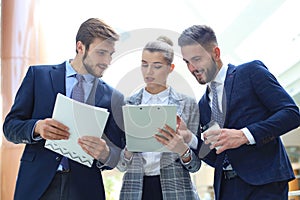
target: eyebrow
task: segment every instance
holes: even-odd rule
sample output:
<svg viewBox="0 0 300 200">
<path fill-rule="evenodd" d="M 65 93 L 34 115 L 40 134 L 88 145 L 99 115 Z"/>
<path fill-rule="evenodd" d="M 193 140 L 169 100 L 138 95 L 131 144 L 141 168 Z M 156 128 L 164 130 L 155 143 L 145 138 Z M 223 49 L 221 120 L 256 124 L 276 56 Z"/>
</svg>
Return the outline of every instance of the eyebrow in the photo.
<svg viewBox="0 0 300 200">
<path fill-rule="evenodd" d="M 183 58 L 183 61 L 187 63 L 189 62 L 187 60 Z"/>
<path fill-rule="evenodd" d="M 197 56 L 199 55 L 192 57 L 191 60 L 195 59 L 196 58 L 201 58 L 201 56 Z"/>
<path fill-rule="evenodd" d="M 99 48 L 100 49 L 96 49 L 96 51 L 101 51 L 107 53 L 109 53 L 111 55 L 115 53 L 115 50 L 111 52 L 109 52 L 109 51 L 105 49 Z"/>
<path fill-rule="evenodd" d="M 154 62 L 151 64 L 164 64 L 161 62 Z M 148 63 L 148 62 L 144 60 L 140 60 L 143 62 Z"/>
</svg>

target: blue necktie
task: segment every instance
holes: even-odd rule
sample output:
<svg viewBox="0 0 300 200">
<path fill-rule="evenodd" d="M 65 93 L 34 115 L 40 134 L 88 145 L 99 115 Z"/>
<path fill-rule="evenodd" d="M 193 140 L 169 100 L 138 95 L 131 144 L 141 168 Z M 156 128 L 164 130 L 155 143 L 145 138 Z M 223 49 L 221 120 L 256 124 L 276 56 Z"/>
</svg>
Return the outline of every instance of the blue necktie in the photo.
<svg viewBox="0 0 300 200">
<path fill-rule="evenodd" d="M 224 124 L 224 115 L 220 110 L 218 103 L 218 97 L 216 88 L 217 84 L 215 81 L 212 81 L 210 86 L 213 95 L 212 100 L 212 110 L 211 115 L 213 120 L 214 120 L 218 123 L 221 128 L 223 128 Z M 223 162 L 223 169 L 226 169 L 230 164 L 228 160 L 228 157 L 226 153 L 225 152 L 225 156 Z"/>
<path fill-rule="evenodd" d="M 71 98 L 80 102 L 84 102 L 84 94 L 83 83 L 84 79 L 83 75 L 77 74 L 75 76 L 78 82 L 77 83 L 73 88 L 72 91 Z M 63 170 L 68 170 L 70 169 L 69 166 L 68 158 L 64 156 L 61 161 L 60 163 L 63 168 Z"/>
</svg>

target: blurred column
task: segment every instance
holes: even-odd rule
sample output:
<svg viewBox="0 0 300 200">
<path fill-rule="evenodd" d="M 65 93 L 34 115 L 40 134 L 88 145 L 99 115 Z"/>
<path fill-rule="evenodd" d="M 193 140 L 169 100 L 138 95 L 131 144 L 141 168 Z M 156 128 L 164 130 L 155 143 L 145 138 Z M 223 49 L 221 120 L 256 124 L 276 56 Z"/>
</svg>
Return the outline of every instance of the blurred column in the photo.
<svg viewBox="0 0 300 200">
<path fill-rule="evenodd" d="M 2 116 L 1 125 L 2 141 L 0 151 L 0 163 L 1 177 L 0 181 L 1 189 L 1 194 L 0 199 L 5 200 L 9 200 L 13 199 L 13 195 L 21 154 L 24 147 L 23 145 L 16 145 L 9 142 L 3 137 L 2 127 L 4 118 L 9 111 L 13 102 L 17 90 L 27 70 L 29 64 L 34 64 L 38 62 L 40 58 L 39 51 L 39 46 L 43 46 L 39 42 L 39 23 L 38 8 L 39 0 L 2 0 L 1 25 L 1 84 L 2 106 Z"/>
</svg>

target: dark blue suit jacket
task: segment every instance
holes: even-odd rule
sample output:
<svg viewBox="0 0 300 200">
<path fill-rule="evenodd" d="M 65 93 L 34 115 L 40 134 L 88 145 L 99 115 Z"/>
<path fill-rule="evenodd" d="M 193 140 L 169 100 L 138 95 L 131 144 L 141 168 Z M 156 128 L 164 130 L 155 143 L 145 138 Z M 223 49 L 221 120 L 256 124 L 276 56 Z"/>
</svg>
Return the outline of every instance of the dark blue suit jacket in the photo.
<svg viewBox="0 0 300 200">
<path fill-rule="evenodd" d="M 300 122 L 299 110 L 292 99 L 280 85 L 275 78 L 261 61 L 254 61 L 237 66 L 229 65 L 224 85 L 225 95 L 225 105 L 226 115 L 224 128 L 235 129 L 240 129 L 247 127 L 252 134 L 256 142 L 256 145 L 243 145 L 239 148 L 227 150 L 229 160 L 241 179 L 250 184 L 259 185 L 277 181 L 290 180 L 294 178 L 292 167 L 281 140 L 280 136 L 299 126 Z M 215 168 L 214 187 L 217 199 L 219 195 L 222 170 L 222 162 L 224 158 L 224 153 L 216 155 L 214 149 L 206 155 L 204 147 L 199 155 L 204 156 L 204 161 Z M 209 105 L 208 90 L 199 101 L 200 117 L 200 123 L 202 127 L 210 121 L 211 117 L 211 110 Z M 202 142 L 198 143 L 203 147 Z"/>
<path fill-rule="evenodd" d="M 25 143 L 26 145 L 21 160 L 19 172 L 15 192 L 14 200 L 23 199 L 39 199 L 51 182 L 55 174 L 61 159 L 61 155 L 44 148 L 45 139 L 37 142 L 32 139 L 32 131 L 36 122 L 40 119 L 51 118 L 57 93 L 65 94 L 65 62 L 59 65 L 49 66 L 34 66 L 30 67 L 16 95 L 14 104 L 6 118 L 3 126 L 4 134 L 9 141 L 16 143 Z M 125 145 L 122 125 L 121 108 L 124 102 L 123 95 L 112 88 L 100 80 L 96 89 L 95 104 L 100 107 L 107 108 L 110 114 L 107 124 L 104 131 L 108 138 L 116 145 L 122 149 Z M 100 169 L 96 167 L 96 160 L 91 168 L 85 166 L 70 160 L 70 169 L 71 199 L 105 199 L 104 189 Z"/>
</svg>

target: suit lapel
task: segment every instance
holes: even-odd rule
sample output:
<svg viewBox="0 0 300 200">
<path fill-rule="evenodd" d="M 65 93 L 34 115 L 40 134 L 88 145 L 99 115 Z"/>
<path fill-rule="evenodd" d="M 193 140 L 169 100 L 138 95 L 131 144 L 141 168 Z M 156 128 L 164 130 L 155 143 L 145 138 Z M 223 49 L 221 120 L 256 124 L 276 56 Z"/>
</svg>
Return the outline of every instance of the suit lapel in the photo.
<svg viewBox="0 0 300 200">
<path fill-rule="evenodd" d="M 135 105 L 140 105 L 142 102 L 143 93 L 143 89 L 142 88 L 139 92 L 133 95 L 127 99 L 126 104 Z"/>
<path fill-rule="evenodd" d="M 52 83 L 52 87 L 55 94 L 60 93 L 64 94 L 66 93 L 65 84 L 65 63 L 62 63 L 62 64 L 55 66 L 52 67 L 52 70 L 49 71 Z"/>
<path fill-rule="evenodd" d="M 113 97 L 113 94 L 110 94 L 111 90 L 110 92 L 105 85 L 106 83 L 100 79 L 97 80 L 98 84 L 96 84 L 95 93 L 95 106 L 105 107 L 106 108 L 108 106 L 110 107 L 111 105 L 107 105 L 107 102 L 110 102 Z M 110 98 L 109 100 L 106 98 Z"/>
<path fill-rule="evenodd" d="M 96 97 L 97 91 L 99 80 L 98 78 L 95 78 L 93 82 L 93 85 L 90 93 L 86 102 L 84 103 L 91 105 L 96 105 L 97 101 L 96 103 Z"/>
<path fill-rule="evenodd" d="M 227 73 L 224 85 L 224 87 L 223 102 L 226 102 L 224 103 L 223 104 L 223 111 L 226 113 L 224 127 L 227 121 L 228 115 L 227 117 L 228 112 L 230 109 L 229 107 L 232 95 L 232 89 L 235 76 L 236 67 L 233 65 L 229 64 L 228 67 Z"/>
<path fill-rule="evenodd" d="M 175 104 L 177 107 L 177 115 L 181 116 L 183 112 L 183 110 L 184 104 L 181 104 L 182 98 L 182 96 L 181 98 L 177 92 L 176 94 L 176 91 L 171 87 L 170 86 L 169 102 L 169 104 Z"/>
<path fill-rule="evenodd" d="M 202 119 L 201 121 L 202 125 L 203 126 L 210 122 L 211 116 L 211 109 L 209 103 L 210 99 L 209 101 L 209 89 L 207 85 L 206 91 L 199 103 L 200 103 L 199 109 L 201 114 L 200 115 Z"/>
</svg>

